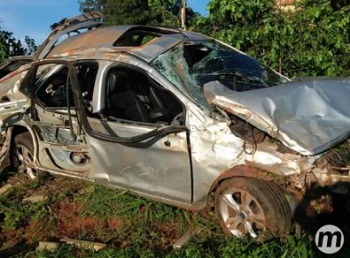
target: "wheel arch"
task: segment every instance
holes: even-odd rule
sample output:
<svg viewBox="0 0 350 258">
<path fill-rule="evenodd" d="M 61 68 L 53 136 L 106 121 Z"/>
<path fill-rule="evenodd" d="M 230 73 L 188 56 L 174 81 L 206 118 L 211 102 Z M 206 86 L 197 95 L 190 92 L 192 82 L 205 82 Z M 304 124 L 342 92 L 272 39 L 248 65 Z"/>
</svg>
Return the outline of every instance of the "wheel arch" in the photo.
<svg viewBox="0 0 350 258">
<path fill-rule="evenodd" d="M 284 178 L 280 176 L 267 171 L 264 171 L 258 168 L 246 165 L 238 165 L 226 171 L 219 176 L 212 184 L 209 191 L 209 194 L 216 190 L 220 183 L 227 179 L 233 178 L 236 177 L 244 177 L 260 179 L 267 181 L 274 181 L 282 178 Z"/>
<path fill-rule="evenodd" d="M 26 127 L 22 125 L 16 125 L 12 126 L 12 133 L 11 135 L 12 141 L 14 137 L 19 134 L 27 132 L 30 132 L 30 130 Z"/>
<path fill-rule="evenodd" d="M 34 150 L 38 149 L 37 148 L 36 136 L 32 128 L 27 125 L 24 123 L 18 123 L 20 124 L 15 124 L 11 126 L 11 141 L 13 140 L 15 136 L 22 133 L 29 132 L 32 137 L 32 139 L 34 146 Z"/>
<path fill-rule="evenodd" d="M 22 133 L 29 132 L 32 138 L 32 140 L 34 147 L 34 154 L 35 152 L 34 158 L 35 162 L 37 160 L 37 156 L 36 154 L 38 150 L 38 145 L 37 138 L 32 128 L 25 124 L 25 123 L 21 123 L 19 124 L 15 124 L 11 126 L 12 127 L 7 130 L 11 130 L 11 145 L 13 141 L 15 136 L 20 134 Z"/>
</svg>

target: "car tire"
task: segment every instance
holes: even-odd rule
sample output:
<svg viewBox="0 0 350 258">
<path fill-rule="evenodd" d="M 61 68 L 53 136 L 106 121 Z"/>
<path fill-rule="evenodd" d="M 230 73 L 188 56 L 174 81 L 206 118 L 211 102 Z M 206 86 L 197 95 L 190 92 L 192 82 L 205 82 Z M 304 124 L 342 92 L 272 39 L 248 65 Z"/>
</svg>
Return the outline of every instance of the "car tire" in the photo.
<svg viewBox="0 0 350 258">
<path fill-rule="evenodd" d="M 280 186 L 273 182 L 269 182 L 262 180 L 251 178 L 238 177 L 223 181 L 218 187 L 215 194 L 215 200 L 214 204 L 219 220 L 221 226 L 226 233 L 230 233 L 237 237 L 242 237 L 245 235 L 249 235 L 259 241 L 263 241 L 271 237 L 275 237 L 285 235 L 289 233 L 291 228 L 291 211 L 283 190 Z"/>
<path fill-rule="evenodd" d="M 32 168 L 33 166 L 30 164 L 33 162 L 34 152 L 34 146 L 30 132 L 25 132 L 15 135 L 13 140 L 10 152 L 10 158 L 11 164 L 15 170 L 19 172 L 24 173 L 31 179 L 35 179 L 37 177 L 42 175 L 44 173 Z"/>
</svg>

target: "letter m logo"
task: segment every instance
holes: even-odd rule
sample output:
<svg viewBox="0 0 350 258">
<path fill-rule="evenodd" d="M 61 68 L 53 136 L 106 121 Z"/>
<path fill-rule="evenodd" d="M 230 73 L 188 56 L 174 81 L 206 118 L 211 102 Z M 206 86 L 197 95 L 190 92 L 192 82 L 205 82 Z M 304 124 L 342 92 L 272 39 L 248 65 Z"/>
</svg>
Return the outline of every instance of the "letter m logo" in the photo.
<svg viewBox="0 0 350 258">
<path fill-rule="evenodd" d="M 334 232 L 332 233 L 328 231 L 321 231 L 323 232 L 319 232 L 319 236 L 317 246 L 320 247 L 324 247 L 324 242 L 326 239 L 326 247 L 332 247 L 334 242 L 332 238 L 336 237 L 335 247 L 340 247 L 341 245 L 342 236 L 341 232 Z"/>
</svg>

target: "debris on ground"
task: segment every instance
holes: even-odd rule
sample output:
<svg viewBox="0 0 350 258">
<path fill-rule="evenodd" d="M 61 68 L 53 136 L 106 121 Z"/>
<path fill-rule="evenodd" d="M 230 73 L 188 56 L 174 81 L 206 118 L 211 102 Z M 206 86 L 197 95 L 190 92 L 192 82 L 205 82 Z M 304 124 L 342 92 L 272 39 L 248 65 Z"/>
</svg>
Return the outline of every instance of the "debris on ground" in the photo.
<svg viewBox="0 0 350 258">
<path fill-rule="evenodd" d="M 48 197 L 43 195 L 34 195 L 36 196 L 31 196 L 23 199 L 22 203 L 36 203 L 46 201 Z"/>
<path fill-rule="evenodd" d="M 11 184 L 5 184 L 4 186 L 0 188 L 0 195 L 5 193 L 14 186 Z"/>
<path fill-rule="evenodd" d="M 183 247 L 192 237 L 200 232 L 203 228 L 198 225 L 193 229 L 188 230 L 188 231 L 180 238 L 173 244 L 173 249 L 179 249 Z"/>
<path fill-rule="evenodd" d="M 54 242 L 40 241 L 38 246 L 36 250 L 39 251 L 48 250 L 46 251 L 52 252 L 56 250 L 59 246 L 59 243 L 58 242 Z"/>
<path fill-rule="evenodd" d="M 81 240 L 66 238 L 64 238 L 59 241 L 64 242 L 66 242 L 65 243 L 73 245 L 80 248 L 92 249 L 96 251 L 98 251 L 102 249 L 106 248 L 107 245 L 102 243 L 93 242 L 89 241 Z"/>
</svg>

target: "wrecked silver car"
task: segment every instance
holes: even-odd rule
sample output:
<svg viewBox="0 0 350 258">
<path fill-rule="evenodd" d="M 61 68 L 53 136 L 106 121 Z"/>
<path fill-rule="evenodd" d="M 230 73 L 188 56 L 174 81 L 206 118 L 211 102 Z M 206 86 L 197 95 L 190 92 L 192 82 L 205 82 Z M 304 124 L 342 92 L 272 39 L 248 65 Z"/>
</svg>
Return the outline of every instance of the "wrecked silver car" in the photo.
<svg viewBox="0 0 350 258">
<path fill-rule="evenodd" d="M 87 31 L 52 44 L 48 41 L 36 56 L 37 60 L 23 61 L 20 68 L 9 69 L 9 62 L 1 67 L 5 75 L 0 81 L 0 110 L 2 142 L 1 161 L 4 167 L 9 159 L 12 165 L 32 178 L 47 173 L 89 180 L 110 187 L 121 188 L 151 199 L 190 210 L 201 210 L 208 206 L 208 196 L 215 192 L 214 205 L 221 225 L 225 231 L 238 237 L 247 234 L 254 238 L 264 231 L 278 236 L 290 233 L 293 217 L 305 191 L 315 184 L 323 186 L 349 180 L 349 166 L 347 162 L 350 112 L 346 104 L 350 95 L 350 80 L 342 79 L 293 82 L 241 52 L 212 38 L 196 33 L 160 27 L 138 26 L 101 27 L 89 24 Z"/>
</svg>

